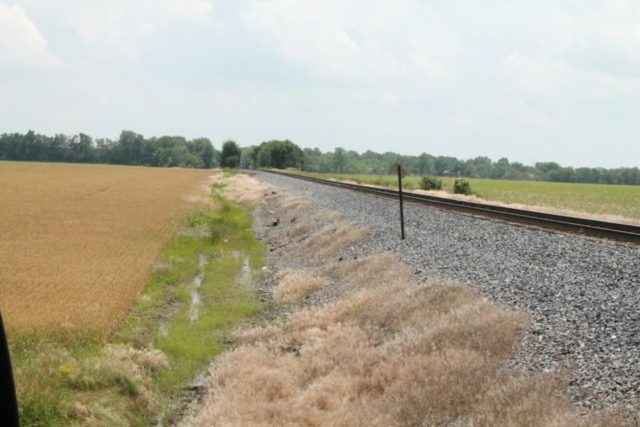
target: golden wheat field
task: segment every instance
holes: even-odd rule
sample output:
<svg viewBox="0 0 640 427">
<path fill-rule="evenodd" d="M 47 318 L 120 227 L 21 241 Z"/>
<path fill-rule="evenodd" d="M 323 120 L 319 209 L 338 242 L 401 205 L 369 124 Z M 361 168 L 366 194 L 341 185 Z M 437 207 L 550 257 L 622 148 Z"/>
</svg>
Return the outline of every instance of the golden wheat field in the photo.
<svg viewBox="0 0 640 427">
<path fill-rule="evenodd" d="M 163 247 L 203 193 L 212 170 L 170 169 L 117 166 L 0 162 L 0 308 L 10 333 L 62 332 L 77 335 L 87 333 L 105 335 L 120 321 L 149 278 L 155 261 Z"/>
</svg>

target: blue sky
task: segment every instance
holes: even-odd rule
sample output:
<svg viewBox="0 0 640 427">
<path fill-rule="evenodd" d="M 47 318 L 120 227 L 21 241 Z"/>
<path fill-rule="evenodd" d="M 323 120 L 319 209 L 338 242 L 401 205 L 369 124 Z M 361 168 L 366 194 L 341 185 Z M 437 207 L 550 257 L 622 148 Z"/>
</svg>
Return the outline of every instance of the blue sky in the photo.
<svg viewBox="0 0 640 427">
<path fill-rule="evenodd" d="M 302 146 L 330 150 L 337 146 L 360 151 L 395 151 L 407 154 L 427 153 L 468 158 L 480 155 L 523 162 L 556 161 L 569 166 L 640 166 L 640 2 L 625 0 L 452 1 L 436 0 L 303 1 L 285 0 L 193 0 L 35 1 L 0 2 L 0 132 L 87 133 L 95 137 L 117 137 L 121 129 L 131 129 L 149 136 L 165 134 L 209 137 L 216 145 L 230 137 L 245 146 L 272 139 L 290 139 Z"/>
</svg>

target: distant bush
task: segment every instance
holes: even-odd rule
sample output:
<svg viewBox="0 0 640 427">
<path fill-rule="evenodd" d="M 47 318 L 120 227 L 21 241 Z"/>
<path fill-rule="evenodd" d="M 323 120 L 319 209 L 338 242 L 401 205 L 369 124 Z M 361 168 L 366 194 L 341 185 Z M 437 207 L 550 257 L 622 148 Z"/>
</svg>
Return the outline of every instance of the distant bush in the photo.
<svg viewBox="0 0 640 427">
<path fill-rule="evenodd" d="M 419 184 L 421 189 L 426 190 L 441 190 L 442 188 L 442 180 L 432 176 L 423 176 Z"/>
<path fill-rule="evenodd" d="M 237 174 L 237 170 L 233 168 L 229 167 L 224 167 L 223 169 L 223 173 L 225 177 L 229 177 L 233 176 Z"/>
<path fill-rule="evenodd" d="M 456 179 L 455 179 L 453 188 L 455 194 L 471 195 L 472 191 L 470 183 L 467 179 L 463 178 L 458 178 Z"/>
</svg>

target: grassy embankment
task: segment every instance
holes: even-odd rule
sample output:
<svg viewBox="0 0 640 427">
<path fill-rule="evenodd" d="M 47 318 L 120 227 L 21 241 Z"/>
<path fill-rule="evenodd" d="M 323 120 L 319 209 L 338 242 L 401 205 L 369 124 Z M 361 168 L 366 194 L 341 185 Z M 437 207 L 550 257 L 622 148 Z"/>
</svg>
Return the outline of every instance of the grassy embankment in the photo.
<svg viewBox="0 0 640 427">
<path fill-rule="evenodd" d="M 640 186 L 564 183 L 506 180 L 478 179 L 469 179 L 474 195 L 486 200 L 511 204 L 519 204 L 531 206 L 538 206 L 597 215 L 625 217 L 636 221 L 640 220 Z M 304 172 L 305 175 L 321 178 L 356 182 L 364 184 L 387 186 L 393 187 L 397 185 L 397 177 L 393 175 L 380 175 L 317 173 Z M 420 176 L 406 176 L 403 181 L 404 189 L 419 189 Z M 453 177 L 441 177 L 444 191 L 453 192 Z"/>
<path fill-rule="evenodd" d="M 564 378 L 560 373 L 530 374 L 509 368 L 509 359 L 517 347 L 521 332 L 528 327 L 529 317 L 492 303 L 468 286 L 440 280 L 418 282 L 411 270 L 388 252 L 362 257 L 351 257 L 354 248 L 371 236 L 367 228 L 341 219 L 338 213 L 325 210 L 318 211 L 302 199 L 280 190 L 267 193 L 268 212 L 280 219 L 280 225 L 269 229 L 269 241 L 278 242 L 276 253 L 281 260 L 296 259 L 296 266 L 280 270 L 272 296 L 275 303 L 288 304 L 288 314 L 260 327 L 240 330 L 233 335 L 237 345 L 213 363 L 208 388 L 199 411 L 185 420 L 187 426 L 199 427 L 235 425 L 376 426 L 439 425 L 509 426 L 539 425 L 601 427 L 613 425 L 638 425 L 617 412 L 580 416 L 581 411 L 564 398 Z"/>
<path fill-rule="evenodd" d="M 246 208 L 222 198 L 220 184 L 214 185 L 213 196 L 216 208 L 212 210 L 201 210 L 191 215 L 187 227 L 166 247 L 143 294 L 112 337 L 105 342 L 99 338 L 75 340 L 56 336 L 14 336 L 11 342 L 23 425 L 154 425 L 160 415 L 166 419 L 176 415 L 186 385 L 204 369 L 212 357 L 223 350 L 225 336 L 233 327 L 260 310 L 261 306 L 246 280 L 249 271 L 260 271 L 264 263 L 264 249 L 251 232 L 251 214 Z"/>
</svg>

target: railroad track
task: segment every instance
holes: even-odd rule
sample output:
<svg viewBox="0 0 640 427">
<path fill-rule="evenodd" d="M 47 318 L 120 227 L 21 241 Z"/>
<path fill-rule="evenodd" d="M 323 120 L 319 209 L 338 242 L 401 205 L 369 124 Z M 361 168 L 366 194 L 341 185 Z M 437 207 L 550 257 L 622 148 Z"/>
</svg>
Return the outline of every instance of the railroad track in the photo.
<svg viewBox="0 0 640 427">
<path fill-rule="evenodd" d="M 431 206 L 452 211 L 505 221 L 511 223 L 548 229 L 636 244 L 640 244 L 640 226 L 548 213 L 487 204 L 464 201 L 432 196 L 403 192 L 403 197 L 405 202 Z M 264 172 L 286 176 L 292 178 L 348 189 L 381 197 L 397 199 L 399 194 L 397 190 L 360 185 L 337 181 L 317 178 L 280 171 L 269 170 Z"/>
</svg>

